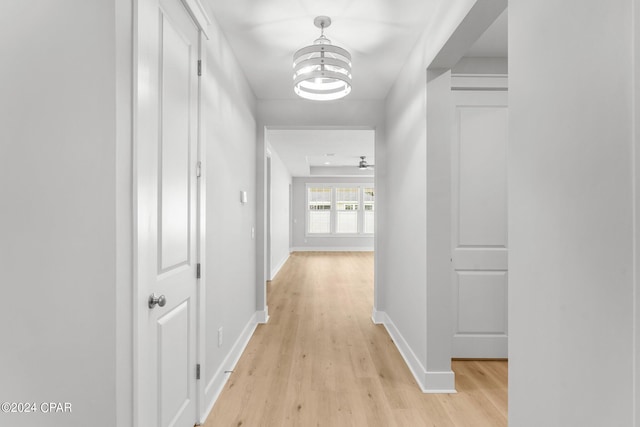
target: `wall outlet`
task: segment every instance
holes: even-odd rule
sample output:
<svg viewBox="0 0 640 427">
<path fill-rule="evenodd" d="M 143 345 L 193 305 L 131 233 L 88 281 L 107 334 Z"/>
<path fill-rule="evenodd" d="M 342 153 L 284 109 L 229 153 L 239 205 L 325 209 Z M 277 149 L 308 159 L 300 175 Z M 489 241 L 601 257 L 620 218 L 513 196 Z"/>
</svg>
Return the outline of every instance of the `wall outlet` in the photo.
<svg viewBox="0 0 640 427">
<path fill-rule="evenodd" d="M 221 347 L 223 342 L 223 327 L 220 327 L 218 330 L 218 347 Z"/>
</svg>

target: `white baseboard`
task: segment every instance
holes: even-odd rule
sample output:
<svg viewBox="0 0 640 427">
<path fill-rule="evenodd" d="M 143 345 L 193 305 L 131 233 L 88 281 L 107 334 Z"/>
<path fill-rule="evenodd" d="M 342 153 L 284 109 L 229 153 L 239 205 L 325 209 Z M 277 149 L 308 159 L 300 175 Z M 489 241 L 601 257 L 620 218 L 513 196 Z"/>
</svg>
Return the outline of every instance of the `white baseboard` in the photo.
<svg viewBox="0 0 640 427">
<path fill-rule="evenodd" d="M 289 258 L 289 254 L 287 254 L 279 263 L 276 267 L 272 269 L 270 279 L 272 280 L 277 275 L 280 270 L 284 265 Z"/>
<path fill-rule="evenodd" d="M 291 252 L 373 252 L 375 248 L 371 247 L 331 247 L 320 246 L 316 247 L 295 247 L 291 249 Z"/>
<path fill-rule="evenodd" d="M 457 393 L 455 386 L 455 375 L 453 371 L 431 372 L 428 371 L 424 373 L 424 379 L 425 387 L 421 387 L 424 393 L 437 394 L 453 394 Z"/>
<path fill-rule="evenodd" d="M 487 359 L 504 359 L 508 358 L 508 338 L 506 334 L 500 335 L 496 334 L 492 336 L 488 334 L 480 336 L 471 334 L 454 334 L 452 341 L 452 358 Z"/>
<path fill-rule="evenodd" d="M 453 371 L 427 371 L 422 364 L 393 322 L 385 312 L 374 310 L 372 316 L 372 320 L 377 324 L 383 324 L 391 337 L 410 370 L 423 393 L 432 393 L 449 394 L 456 393 L 455 386 L 455 375 Z"/>
<path fill-rule="evenodd" d="M 372 314 L 372 320 L 374 324 L 380 324 L 384 325 L 387 320 L 386 314 L 385 312 L 377 311 L 374 307 Z"/>
<path fill-rule="evenodd" d="M 251 318 L 225 358 L 218 370 L 206 386 L 204 390 L 204 398 L 206 410 L 200 416 L 200 423 L 204 424 L 215 403 L 223 389 L 230 375 L 229 371 L 234 369 L 251 338 L 259 322 L 260 312 L 256 312 Z"/>
<path fill-rule="evenodd" d="M 269 322 L 268 306 L 266 306 L 264 310 L 256 312 L 256 320 L 258 324 L 265 324 Z"/>
</svg>

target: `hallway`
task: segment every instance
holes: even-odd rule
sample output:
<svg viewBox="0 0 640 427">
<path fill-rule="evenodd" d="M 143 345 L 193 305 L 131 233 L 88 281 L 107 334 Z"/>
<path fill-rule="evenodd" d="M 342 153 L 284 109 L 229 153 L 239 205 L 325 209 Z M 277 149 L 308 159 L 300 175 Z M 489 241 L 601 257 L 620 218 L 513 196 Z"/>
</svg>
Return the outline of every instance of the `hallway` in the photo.
<svg viewBox="0 0 640 427">
<path fill-rule="evenodd" d="M 300 252 L 293 253 L 277 277 L 271 282 L 268 292 L 272 316 L 268 324 L 259 326 L 205 423 L 207 427 L 230 426 L 480 426 L 507 426 L 507 362 L 453 362 L 458 394 L 440 395 L 422 393 L 383 326 L 373 324 L 370 318 L 373 295 L 373 253 L 361 252 L 348 253 Z"/>
</svg>

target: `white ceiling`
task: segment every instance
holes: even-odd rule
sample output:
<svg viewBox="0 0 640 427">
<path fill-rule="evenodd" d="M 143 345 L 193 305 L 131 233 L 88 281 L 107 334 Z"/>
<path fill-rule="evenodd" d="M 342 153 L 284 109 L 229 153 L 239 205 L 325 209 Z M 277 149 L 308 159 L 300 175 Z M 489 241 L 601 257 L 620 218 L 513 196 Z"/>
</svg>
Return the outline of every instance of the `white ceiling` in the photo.
<svg viewBox="0 0 640 427">
<path fill-rule="evenodd" d="M 314 17 L 321 15 L 329 15 L 334 22 L 324 33 L 334 44 L 345 48 L 352 54 L 353 72 L 353 89 L 346 99 L 384 99 L 397 77 L 409 54 L 424 31 L 440 31 L 448 11 L 469 9 L 476 0 L 230 0 L 206 0 L 232 48 L 255 94 L 258 99 L 296 99 L 292 82 L 292 56 L 295 51 L 312 43 L 319 35 L 319 31 L 313 24 Z M 365 155 L 370 164 L 375 163 L 374 150 L 374 130 L 275 130 L 267 131 L 267 139 L 272 148 L 283 161 L 293 176 L 330 175 L 371 175 L 373 170 L 362 172 L 357 167 L 360 156 Z M 483 57 L 506 57 L 506 11 L 475 43 L 466 56 Z"/>
<path fill-rule="evenodd" d="M 313 23 L 315 16 L 326 15 L 332 18 L 332 24 L 324 34 L 336 45 L 346 48 L 352 55 L 353 71 L 353 90 L 347 99 L 384 99 L 420 35 L 432 25 L 437 25 L 445 10 L 468 7 L 471 0 L 250 0 L 208 0 L 209 5 L 228 40 L 258 99 L 292 99 L 298 97 L 293 93 L 292 76 L 292 55 L 299 49 L 313 43 L 320 33 Z"/>
<path fill-rule="evenodd" d="M 292 175 L 297 177 L 304 176 L 373 176 L 373 170 L 359 171 L 358 166 L 361 156 L 366 156 L 368 163 L 375 164 L 374 142 L 375 130 L 334 129 L 328 130 L 279 130 L 269 129 L 266 133 L 267 142 L 277 154 Z"/>
</svg>

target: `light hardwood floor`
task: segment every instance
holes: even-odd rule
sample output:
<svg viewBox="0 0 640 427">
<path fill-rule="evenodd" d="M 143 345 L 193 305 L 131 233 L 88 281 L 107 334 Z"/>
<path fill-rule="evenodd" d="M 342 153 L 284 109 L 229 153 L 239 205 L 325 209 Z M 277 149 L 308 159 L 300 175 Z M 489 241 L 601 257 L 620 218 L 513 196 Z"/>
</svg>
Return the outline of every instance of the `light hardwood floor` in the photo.
<svg viewBox="0 0 640 427">
<path fill-rule="evenodd" d="M 507 425 L 507 361 L 453 361 L 458 394 L 423 394 L 383 326 L 372 324 L 371 317 L 373 294 L 373 255 L 369 253 L 293 253 L 282 270 L 269 286 L 268 301 L 271 318 L 268 324 L 259 326 L 205 423 L 205 427 L 308 426 L 354 426 L 358 427 L 429 426 L 498 427 Z"/>
</svg>

